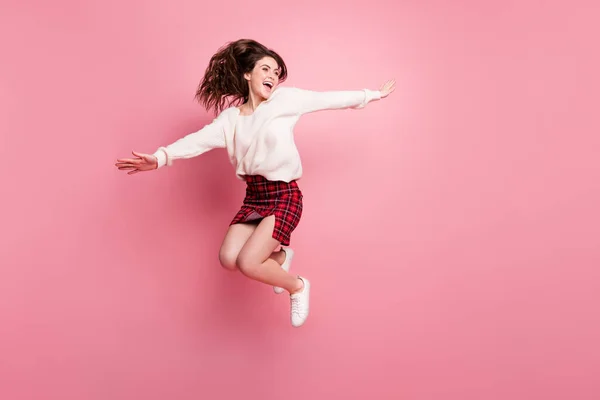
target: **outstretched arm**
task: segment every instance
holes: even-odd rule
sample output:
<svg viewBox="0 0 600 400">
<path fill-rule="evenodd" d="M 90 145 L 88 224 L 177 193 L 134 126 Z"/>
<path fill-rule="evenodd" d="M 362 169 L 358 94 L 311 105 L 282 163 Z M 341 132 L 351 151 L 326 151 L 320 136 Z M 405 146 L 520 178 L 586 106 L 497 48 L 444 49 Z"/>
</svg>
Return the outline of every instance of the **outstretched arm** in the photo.
<svg viewBox="0 0 600 400">
<path fill-rule="evenodd" d="M 372 101 L 381 99 L 386 97 L 395 90 L 395 81 L 391 80 L 382 85 L 380 89 L 376 91 L 367 89 L 359 90 L 335 91 L 327 91 L 319 92 L 294 88 L 293 93 L 293 103 L 295 108 L 298 113 L 302 114 L 324 110 L 328 110 L 354 108 L 357 109 L 363 108 Z"/>
<path fill-rule="evenodd" d="M 225 125 L 227 122 L 227 117 L 222 112 L 218 117 L 198 131 L 187 135 L 167 146 L 159 147 L 154 154 L 148 154 L 133 152 L 133 155 L 137 158 L 130 158 L 118 159 L 116 165 L 121 170 L 129 170 L 128 174 L 157 169 L 165 165 L 171 165 L 173 160 L 189 158 L 195 157 L 215 148 L 222 148 L 226 147 L 225 136 Z"/>
<path fill-rule="evenodd" d="M 167 146 L 159 147 L 153 155 L 157 158 L 157 168 L 167 165 L 171 165 L 174 160 L 179 159 L 185 159 L 195 157 L 213 149 L 226 147 L 225 134 L 225 128 L 226 118 L 222 113 L 209 124 L 206 125 L 201 129 L 196 132 L 187 135 Z"/>
</svg>

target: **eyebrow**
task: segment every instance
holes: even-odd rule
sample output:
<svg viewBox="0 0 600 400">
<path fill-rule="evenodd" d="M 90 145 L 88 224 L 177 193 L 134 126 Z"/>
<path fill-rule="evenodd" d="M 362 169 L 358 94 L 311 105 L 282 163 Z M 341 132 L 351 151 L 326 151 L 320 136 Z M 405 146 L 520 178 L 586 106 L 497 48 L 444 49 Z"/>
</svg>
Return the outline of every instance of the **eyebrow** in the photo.
<svg viewBox="0 0 600 400">
<path fill-rule="evenodd" d="M 262 64 L 261 66 L 265 66 L 270 69 L 272 68 L 270 66 L 266 64 Z M 279 67 L 275 68 L 275 70 L 281 71 L 281 69 L 282 68 Z"/>
</svg>

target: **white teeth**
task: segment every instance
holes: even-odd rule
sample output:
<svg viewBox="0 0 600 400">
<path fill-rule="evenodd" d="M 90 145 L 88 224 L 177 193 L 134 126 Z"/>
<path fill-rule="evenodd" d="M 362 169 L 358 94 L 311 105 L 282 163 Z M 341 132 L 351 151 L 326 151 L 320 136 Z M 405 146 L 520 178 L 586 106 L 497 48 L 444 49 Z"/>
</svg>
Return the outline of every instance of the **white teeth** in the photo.
<svg viewBox="0 0 600 400">
<path fill-rule="evenodd" d="M 269 86 L 271 88 L 273 87 L 273 83 L 271 82 L 265 82 L 262 84 Z"/>
</svg>

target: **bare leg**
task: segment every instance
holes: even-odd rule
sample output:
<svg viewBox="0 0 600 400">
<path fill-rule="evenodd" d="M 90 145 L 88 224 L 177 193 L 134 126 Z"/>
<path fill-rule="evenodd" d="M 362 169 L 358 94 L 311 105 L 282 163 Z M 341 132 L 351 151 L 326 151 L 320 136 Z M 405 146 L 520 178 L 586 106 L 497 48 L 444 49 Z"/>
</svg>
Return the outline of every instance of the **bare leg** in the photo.
<svg viewBox="0 0 600 400">
<path fill-rule="evenodd" d="M 244 223 L 240 223 L 229 226 L 219 252 L 219 260 L 221 265 L 227 270 L 236 271 L 238 268 L 237 263 L 238 255 L 245 244 L 257 227 L 257 224 Z M 286 256 L 284 250 L 280 250 L 272 253 L 269 258 L 275 261 L 281 266 L 285 260 Z"/>
<path fill-rule="evenodd" d="M 301 291 L 303 287 L 303 281 L 283 270 L 280 263 L 270 257 L 274 251 L 280 244 L 272 235 L 275 222 L 275 217 L 272 215 L 263 219 L 245 243 L 241 250 L 237 259 L 237 264 L 242 273 L 252 279 L 263 283 L 284 288 L 291 294 Z"/>
</svg>

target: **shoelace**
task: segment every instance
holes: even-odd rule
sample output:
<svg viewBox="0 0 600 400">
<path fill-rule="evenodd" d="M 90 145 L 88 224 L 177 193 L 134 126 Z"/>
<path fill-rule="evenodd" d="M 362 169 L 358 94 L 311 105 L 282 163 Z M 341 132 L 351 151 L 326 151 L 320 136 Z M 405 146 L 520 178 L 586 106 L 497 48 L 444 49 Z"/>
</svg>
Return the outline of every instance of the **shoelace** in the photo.
<svg viewBox="0 0 600 400">
<path fill-rule="evenodd" d="M 292 298 L 291 301 L 291 311 L 292 313 L 297 315 L 301 315 L 300 304 L 300 299 L 298 298 Z"/>
</svg>

